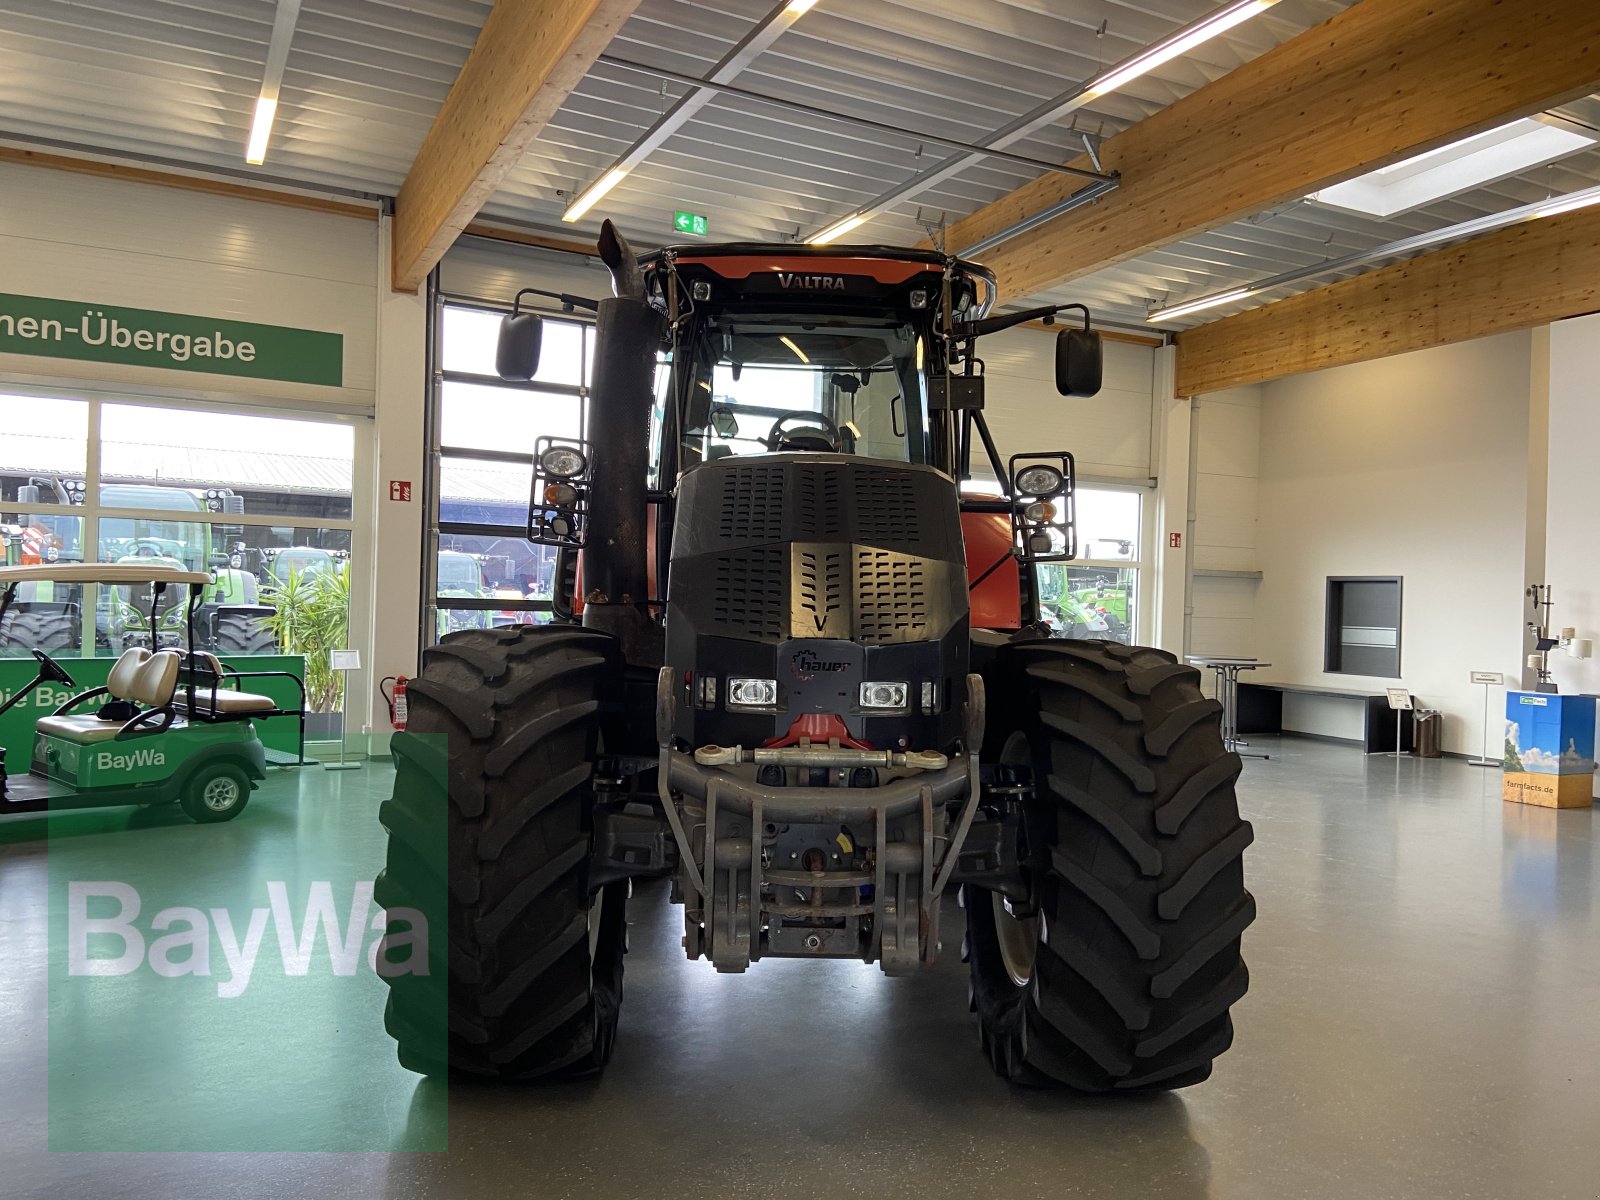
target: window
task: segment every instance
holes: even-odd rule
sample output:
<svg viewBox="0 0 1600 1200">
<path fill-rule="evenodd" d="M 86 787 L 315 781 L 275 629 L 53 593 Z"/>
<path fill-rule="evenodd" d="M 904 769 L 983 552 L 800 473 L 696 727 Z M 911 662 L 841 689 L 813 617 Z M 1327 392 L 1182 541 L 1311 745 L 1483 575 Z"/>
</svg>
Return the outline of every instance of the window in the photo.
<svg viewBox="0 0 1600 1200">
<path fill-rule="evenodd" d="M 1142 494 L 1136 490 L 1080 485 L 1075 494 L 1079 557 L 1071 562 L 1038 565 L 1041 616 L 1057 636 L 1081 639 L 1100 639 L 1132 644 L 1137 640 L 1140 567 L 1142 555 Z"/>
<path fill-rule="evenodd" d="M 583 321 L 545 317 L 538 374 L 530 383 L 510 383 L 499 379 L 493 366 L 501 312 L 475 303 L 448 301 L 437 308 L 437 355 L 441 366 L 432 425 L 439 466 L 432 515 L 436 537 L 428 599 L 433 616 L 429 626 L 430 641 L 457 630 L 549 621 L 560 563 L 556 549 L 530 545 L 525 537 L 535 444 L 540 436 L 583 438 L 585 430 L 585 405 L 593 352 L 593 329 Z"/>
<path fill-rule="evenodd" d="M 10 564 L 147 559 L 213 573 L 215 581 L 195 619 L 196 646 L 225 656 L 305 654 L 307 687 L 311 729 L 337 732 L 341 678 L 328 667 L 328 650 L 348 644 L 350 563 L 354 525 L 353 484 L 356 426 L 350 421 L 122 400 L 0 393 L 7 434 L 0 442 L 0 557 Z M 36 647 L 64 656 L 114 656 L 131 647 L 182 647 L 188 642 L 183 605 L 171 594 L 153 612 L 150 588 L 40 583 L 19 586 L 16 604 L 0 626 L 0 657 L 24 656 Z"/>
<path fill-rule="evenodd" d="M 1385 678 L 1398 678 L 1400 674 L 1400 639 L 1402 579 L 1398 577 L 1328 577 L 1327 587 L 1325 671 Z"/>
</svg>

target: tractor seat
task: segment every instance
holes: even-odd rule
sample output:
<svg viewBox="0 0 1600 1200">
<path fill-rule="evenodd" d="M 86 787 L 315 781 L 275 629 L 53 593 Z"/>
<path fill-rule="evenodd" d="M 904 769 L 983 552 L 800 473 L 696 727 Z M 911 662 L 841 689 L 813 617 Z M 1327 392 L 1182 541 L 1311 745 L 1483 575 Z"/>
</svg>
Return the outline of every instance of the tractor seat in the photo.
<svg viewBox="0 0 1600 1200">
<path fill-rule="evenodd" d="M 244 713 L 274 711 L 277 707 L 276 702 L 269 696 L 234 690 L 223 686 L 226 677 L 224 667 L 215 655 L 204 651 L 197 651 L 190 658 L 190 664 L 196 675 L 194 693 L 194 711 L 212 714 L 235 715 Z M 209 680 L 205 679 L 208 674 L 215 676 L 218 682 L 214 692 Z M 188 697 L 187 688 L 180 692 L 180 700 L 187 704 Z"/>
<path fill-rule="evenodd" d="M 149 708 L 159 708 L 171 703 L 177 679 L 179 656 L 176 651 L 161 651 L 152 655 L 145 651 L 129 650 L 118 661 L 112 672 L 122 670 L 125 660 L 131 665 L 118 681 L 119 686 L 126 688 L 126 694 L 117 698 L 130 700 Z M 124 722 L 102 720 L 95 714 L 40 717 L 35 726 L 38 732 L 84 744 L 110 740 L 124 727 Z M 134 669 L 129 654 L 137 653 L 147 655 Z M 111 685 L 108 675 L 108 691 Z"/>
</svg>

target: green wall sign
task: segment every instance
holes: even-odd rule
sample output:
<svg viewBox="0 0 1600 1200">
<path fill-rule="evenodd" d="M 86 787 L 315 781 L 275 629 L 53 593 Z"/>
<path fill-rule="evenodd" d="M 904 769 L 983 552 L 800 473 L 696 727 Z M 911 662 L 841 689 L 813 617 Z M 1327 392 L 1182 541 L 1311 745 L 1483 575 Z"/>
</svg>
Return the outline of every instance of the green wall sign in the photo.
<svg viewBox="0 0 1600 1200">
<path fill-rule="evenodd" d="M 696 236 L 705 236 L 708 231 L 708 222 L 705 216 L 682 211 L 674 211 L 674 228 L 677 232 L 686 233 Z"/>
<path fill-rule="evenodd" d="M 182 314 L 0 293 L 0 352 L 182 370 L 342 387 L 343 335 L 335 333 Z"/>
</svg>

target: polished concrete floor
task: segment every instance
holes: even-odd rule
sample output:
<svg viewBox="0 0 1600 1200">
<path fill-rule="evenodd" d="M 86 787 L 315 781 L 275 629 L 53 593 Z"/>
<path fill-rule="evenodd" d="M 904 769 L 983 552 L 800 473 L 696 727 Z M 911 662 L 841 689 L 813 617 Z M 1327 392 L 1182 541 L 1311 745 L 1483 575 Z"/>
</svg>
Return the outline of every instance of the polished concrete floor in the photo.
<svg viewBox="0 0 1600 1200">
<path fill-rule="evenodd" d="M 635 897 L 622 1029 L 614 1063 L 601 1081 L 513 1090 L 438 1086 L 398 1070 L 378 1021 L 383 985 L 363 970 L 338 979 L 315 960 L 304 977 L 287 978 L 272 947 L 243 997 L 219 1000 L 214 979 L 64 978 L 47 899 L 71 879 L 132 880 L 150 907 L 180 903 L 265 906 L 265 882 L 285 879 L 297 915 L 314 879 L 345 890 L 382 856 L 374 815 L 388 771 L 277 774 L 237 822 L 217 828 L 115 813 L 58 820 L 47 840 L 40 818 L 0 818 L 0 1094 L 5 1100 L 0 1196 L 187 1197 L 1064 1197 L 1591 1197 L 1600 1192 L 1600 921 L 1596 921 L 1596 814 L 1502 805 L 1496 773 L 1457 762 L 1366 758 L 1347 747 L 1287 739 L 1247 768 L 1240 794 L 1257 839 L 1245 862 L 1261 916 L 1245 939 L 1253 989 L 1235 1011 L 1239 1037 L 1210 1082 L 1175 1095 L 1128 1102 L 1014 1090 L 989 1074 L 966 1006 L 957 909 L 947 913 L 945 962 L 913 980 L 888 981 L 866 966 L 768 961 L 735 978 L 678 957 L 676 915 L 657 886 Z M 166 1153 L 92 1153 L 92 1149 L 161 1146 Z M 355 1148 L 439 1146 L 445 1151 L 357 1152 Z"/>
</svg>

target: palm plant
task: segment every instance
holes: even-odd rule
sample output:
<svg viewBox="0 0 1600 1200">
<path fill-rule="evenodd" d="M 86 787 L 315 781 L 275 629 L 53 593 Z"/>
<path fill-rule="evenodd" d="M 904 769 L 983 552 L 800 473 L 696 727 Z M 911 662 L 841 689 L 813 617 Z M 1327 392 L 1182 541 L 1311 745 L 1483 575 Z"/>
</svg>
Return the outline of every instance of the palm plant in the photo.
<svg viewBox="0 0 1600 1200">
<path fill-rule="evenodd" d="M 346 648 L 349 628 L 349 580 L 345 571 L 312 570 L 307 572 L 291 571 L 288 579 L 269 589 L 265 601 L 276 608 L 267 622 L 283 652 L 304 655 L 307 704 L 311 712 L 334 712 L 340 705 L 343 675 L 331 669 L 331 651 Z"/>
</svg>

